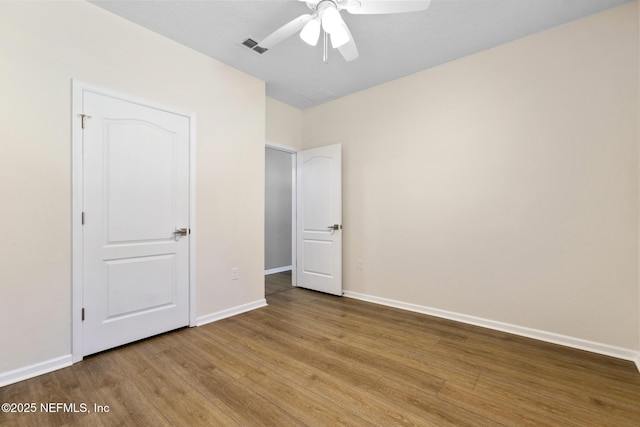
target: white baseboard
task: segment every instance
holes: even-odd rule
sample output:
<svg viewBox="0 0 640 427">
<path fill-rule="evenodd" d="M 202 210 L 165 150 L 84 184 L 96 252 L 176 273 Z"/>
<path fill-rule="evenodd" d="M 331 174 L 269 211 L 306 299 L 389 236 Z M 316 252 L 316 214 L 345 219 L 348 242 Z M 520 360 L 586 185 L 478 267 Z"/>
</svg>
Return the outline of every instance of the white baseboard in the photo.
<svg viewBox="0 0 640 427">
<path fill-rule="evenodd" d="M 1 387 L 38 376 L 44 374 L 60 369 L 65 368 L 72 365 L 72 355 L 71 354 L 63 356 L 57 358 L 16 369 L 11 371 L 0 373 L 0 387 Z"/>
<path fill-rule="evenodd" d="M 267 306 L 266 299 L 262 299 L 256 301 L 231 308 L 196 318 L 196 326 L 200 326 L 226 318 L 230 317 L 253 310 L 259 308 Z"/>
<path fill-rule="evenodd" d="M 451 320 L 535 339 L 617 358 L 634 362 L 640 372 L 640 352 L 629 349 L 623 348 L 540 330 L 500 322 L 434 308 L 374 296 L 350 291 L 344 291 L 344 296 L 365 301 Z"/>
<path fill-rule="evenodd" d="M 61 357 L 27 366 L 10 371 L 0 373 L 0 387 L 28 379 L 60 369 L 68 367 L 73 364 L 73 356 L 70 354 Z M 196 326 L 200 326 L 212 322 L 256 309 L 267 305 L 265 298 L 257 301 L 200 317 L 196 318 Z"/>
<path fill-rule="evenodd" d="M 264 271 L 264 274 L 267 275 L 274 274 L 287 271 L 292 271 L 293 267 L 292 265 L 288 265 L 290 266 L 286 266 L 269 269 Z"/>
</svg>

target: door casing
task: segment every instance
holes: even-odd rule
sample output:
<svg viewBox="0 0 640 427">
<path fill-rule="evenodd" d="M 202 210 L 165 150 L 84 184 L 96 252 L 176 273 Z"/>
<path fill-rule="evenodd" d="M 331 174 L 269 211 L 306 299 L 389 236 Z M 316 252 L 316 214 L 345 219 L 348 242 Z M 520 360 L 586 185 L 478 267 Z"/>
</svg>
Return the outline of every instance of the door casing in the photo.
<svg viewBox="0 0 640 427">
<path fill-rule="evenodd" d="M 265 141 L 265 147 L 282 151 L 291 154 L 292 158 L 292 207 L 291 205 L 292 213 L 292 231 L 291 229 L 292 239 L 292 286 L 297 286 L 297 226 L 297 178 L 297 157 L 298 149 L 270 141 Z"/>
<path fill-rule="evenodd" d="M 196 246 L 195 190 L 196 178 L 195 164 L 196 134 L 196 118 L 195 113 L 164 105 L 73 79 L 72 84 L 72 223 L 72 281 L 71 304 L 71 350 L 73 364 L 83 359 L 82 348 L 83 271 L 82 254 L 83 256 L 82 221 L 83 197 L 83 152 L 82 147 L 83 141 L 82 118 L 83 110 L 83 92 L 88 91 L 121 99 L 125 101 L 151 107 L 187 117 L 189 121 L 189 220 L 191 231 L 189 242 L 189 326 L 196 326 L 196 276 L 195 272 Z"/>
<path fill-rule="evenodd" d="M 282 151 L 292 155 L 292 232 L 292 286 L 297 287 L 298 285 L 297 279 L 298 265 L 298 250 L 297 252 L 298 236 L 297 200 L 298 194 L 298 175 L 297 156 L 304 150 L 297 148 L 277 143 L 272 141 L 266 140 L 265 143 L 265 147 Z"/>
</svg>

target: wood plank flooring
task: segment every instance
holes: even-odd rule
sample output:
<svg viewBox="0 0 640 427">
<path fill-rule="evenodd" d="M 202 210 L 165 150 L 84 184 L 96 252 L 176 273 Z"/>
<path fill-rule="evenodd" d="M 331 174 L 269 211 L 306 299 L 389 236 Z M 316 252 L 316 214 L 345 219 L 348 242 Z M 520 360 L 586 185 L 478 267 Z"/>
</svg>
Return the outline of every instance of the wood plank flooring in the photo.
<svg viewBox="0 0 640 427">
<path fill-rule="evenodd" d="M 297 288 L 284 287 L 266 297 L 270 306 L 196 328 L 185 328 L 90 357 L 71 367 L 1 388 L 0 403 L 37 403 L 37 413 L 0 413 L 0 425 L 17 426 L 336 426 L 390 426 L 394 425 L 451 426 L 640 426 L 640 375 L 632 363 L 481 328 L 350 299 L 325 295 Z M 41 412 L 40 403 L 64 403 L 87 404 L 88 412 Z M 110 407 L 107 413 L 94 413 L 94 404 Z M 267 278 L 287 282 L 285 276 Z"/>
<path fill-rule="evenodd" d="M 282 272 L 265 276 L 265 296 L 269 296 L 281 292 L 291 290 L 292 286 L 292 272 L 290 271 Z"/>
</svg>

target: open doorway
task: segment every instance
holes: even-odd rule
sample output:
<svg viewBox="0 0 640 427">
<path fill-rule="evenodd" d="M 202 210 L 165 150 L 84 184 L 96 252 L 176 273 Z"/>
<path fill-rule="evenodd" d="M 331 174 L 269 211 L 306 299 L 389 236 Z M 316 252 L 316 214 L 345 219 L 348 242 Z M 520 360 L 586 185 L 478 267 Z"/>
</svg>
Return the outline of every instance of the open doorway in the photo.
<svg viewBox="0 0 640 427">
<path fill-rule="evenodd" d="M 295 170 L 296 156 L 295 151 L 268 145 L 265 148 L 265 296 L 291 289 L 295 284 Z"/>
<path fill-rule="evenodd" d="M 341 144 L 334 144 L 301 151 L 267 143 L 265 159 L 266 182 L 265 187 L 265 277 L 290 272 L 291 285 L 340 296 L 343 294 L 342 283 L 342 165 Z"/>
</svg>

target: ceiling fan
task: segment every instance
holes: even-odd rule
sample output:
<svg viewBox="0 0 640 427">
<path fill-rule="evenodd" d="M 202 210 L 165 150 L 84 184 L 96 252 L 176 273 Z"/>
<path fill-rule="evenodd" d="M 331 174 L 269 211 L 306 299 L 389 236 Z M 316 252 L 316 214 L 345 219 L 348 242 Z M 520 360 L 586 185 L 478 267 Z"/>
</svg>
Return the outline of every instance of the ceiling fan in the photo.
<svg viewBox="0 0 640 427">
<path fill-rule="evenodd" d="M 359 55 L 354 39 L 342 18 L 340 12 L 344 10 L 351 14 L 388 14 L 419 11 L 427 9 L 432 0 L 298 0 L 306 3 L 311 13 L 301 15 L 287 23 L 262 40 L 258 45 L 264 51 L 270 49 L 299 31 L 301 39 L 311 46 L 316 46 L 322 32 L 324 36 L 324 57 L 325 63 L 327 56 L 327 40 L 330 36 L 332 47 L 338 49 L 347 62 L 355 60 Z"/>
</svg>

